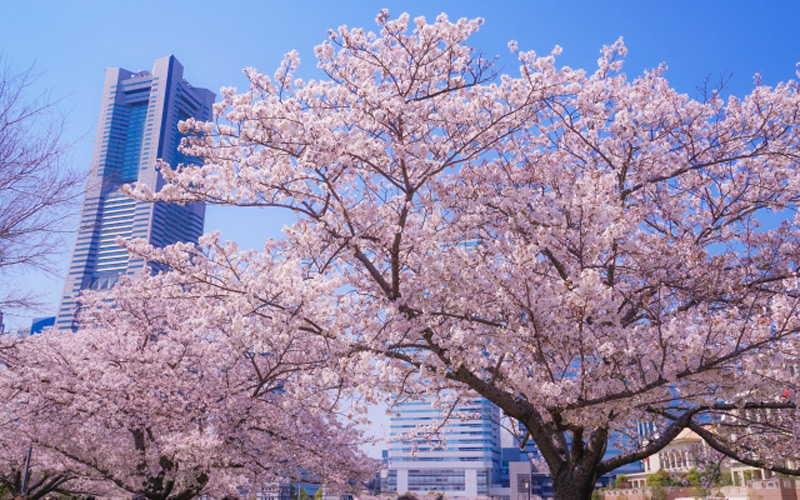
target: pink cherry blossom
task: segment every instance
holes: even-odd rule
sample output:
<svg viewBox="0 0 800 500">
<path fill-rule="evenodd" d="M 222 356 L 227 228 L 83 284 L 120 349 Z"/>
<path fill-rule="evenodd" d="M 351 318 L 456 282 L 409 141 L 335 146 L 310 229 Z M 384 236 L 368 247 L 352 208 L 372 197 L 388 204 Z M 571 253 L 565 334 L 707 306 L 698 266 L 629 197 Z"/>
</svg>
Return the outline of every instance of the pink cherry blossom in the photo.
<svg viewBox="0 0 800 500">
<path fill-rule="evenodd" d="M 526 426 L 552 473 L 556 499 L 588 498 L 598 476 L 656 452 L 688 426 L 727 456 L 796 475 L 800 430 L 797 417 L 800 290 L 798 285 L 800 170 L 800 95 L 796 81 L 754 88 L 748 96 L 694 100 L 668 86 L 665 65 L 632 79 L 620 72 L 627 49 L 621 39 L 602 49 L 596 71 L 557 67 L 558 46 L 547 57 L 510 47 L 519 57 L 519 74 L 502 74 L 467 42 L 483 20 L 417 19 L 410 28 L 408 14 L 392 20 L 385 11 L 378 15 L 379 34 L 342 27 L 317 49 L 318 65 L 327 78 L 292 87 L 298 60 L 292 53 L 272 78 L 249 69 L 250 88 L 241 93 L 225 92 L 214 123 L 185 122 L 192 134 L 182 151 L 203 158 L 203 165 L 161 170 L 168 183 L 156 194 L 139 185 L 130 191 L 140 199 L 269 207 L 292 211 L 299 220 L 285 230 L 286 240 L 266 242 L 263 252 L 239 251 L 212 234 L 195 247 L 152 249 L 139 242 L 128 243 L 129 250 L 175 269 L 175 281 L 191 287 L 199 300 L 221 300 L 217 315 L 226 316 L 270 353 L 274 342 L 298 338 L 313 359 L 327 359 L 327 376 L 373 400 L 423 394 L 481 394 Z M 627 435 L 625 452 L 603 458 L 610 439 Z M 652 421 L 657 433 L 646 437 L 632 434 L 635 422 Z M 749 428 L 745 438 L 727 431 L 741 424 Z M 717 421 L 715 434 L 699 425 Z"/>
<path fill-rule="evenodd" d="M 340 379 L 297 336 L 289 314 L 281 328 L 275 315 L 269 319 L 228 311 L 221 297 L 197 297 L 190 287 L 163 274 L 137 283 L 119 285 L 109 294 L 84 295 L 83 327 L 77 332 L 52 332 L 3 345 L 4 369 L 0 371 L 3 421 L 0 430 L 4 445 L 18 442 L 14 455 L 20 457 L 20 449 L 34 446 L 37 475 L 51 477 L 64 476 L 68 487 L 107 497 L 138 494 L 153 500 L 189 499 L 204 494 L 220 498 L 241 488 L 251 491 L 270 481 L 291 479 L 304 470 L 332 488 L 345 488 L 351 480 L 365 479 L 372 465 L 356 448 L 363 440 L 358 430 L 338 417 L 345 409 L 341 401 Z"/>
</svg>

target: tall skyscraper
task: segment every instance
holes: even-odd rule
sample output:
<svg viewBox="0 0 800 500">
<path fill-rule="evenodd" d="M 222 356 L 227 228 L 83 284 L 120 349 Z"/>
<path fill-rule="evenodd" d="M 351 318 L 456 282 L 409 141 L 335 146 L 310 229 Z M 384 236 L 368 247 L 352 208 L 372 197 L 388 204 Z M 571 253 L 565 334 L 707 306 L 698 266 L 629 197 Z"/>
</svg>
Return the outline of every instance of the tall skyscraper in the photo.
<svg viewBox="0 0 800 500">
<path fill-rule="evenodd" d="M 401 494 L 408 492 L 420 495 L 435 491 L 449 497 L 473 498 L 489 496 L 489 487 L 498 480 L 500 465 L 500 410 L 485 398 L 477 397 L 471 400 L 462 402 L 455 411 L 470 418 L 451 418 L 443 430 L 443 441 L 434 446 L 423 441 L 418 444 L 418 451 L 414 455 L 412 441 L 402 440 L 392 442 L 389 447 L 388 462 L 387 487 Z M 441 410 L 433 407 L 430 400 L 400 403 L 391 419 L 391 436 L 403 435 L 418 426 L 429 426 L 438 422 L 441 416 Z"/>
<path fill-rule="evenodd" d="M 196 241 L 203 231 L 204 209 L 203 204 L 179 205 L 139 202 L 129 199 L 119 190 L 123 184 L 140 181 L 156 191 L 164 181 L 154 166 L 159 158 L 173 166 L 197 161 L 177 151 L 182 137 L 177 128 L 178 122 L 191 117 L 202 120 L 211 120 L 215 95 L 207 89 L 195 88 L 183 79 L 183 67 L 173 55 L 156 60 L 152 71 L 133 72 L 120 68 L 106 68 L 91 170 L 72 257 L 56 321 L 57 329 L 75 328 L 76 299 L 82 289 L 104 289 L 113 286 L 121 275 L 136 275 L 143 272 L 146 264 L 140 259 L 130 258 L 127 252 L 116 243 L 117 238 L 146 238 L 151 245 L 161 247 L 180 241 Z"/>
</svg>

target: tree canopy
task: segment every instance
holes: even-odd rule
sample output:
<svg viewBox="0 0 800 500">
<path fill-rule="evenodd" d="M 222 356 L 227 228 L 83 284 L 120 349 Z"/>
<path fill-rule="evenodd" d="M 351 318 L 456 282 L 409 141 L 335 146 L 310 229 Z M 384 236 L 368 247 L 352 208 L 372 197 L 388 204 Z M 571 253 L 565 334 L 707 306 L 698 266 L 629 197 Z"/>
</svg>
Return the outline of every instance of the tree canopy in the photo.
<svg viewBox="0 0 800 500">
<path fill-rule="evenodd" d="M 221 498 L 240 489 L 255 491 L 267 482 L 292 479 L 303 469 L 325 481 L 332 488 L 345 488 L 350 480 L 365 479 L 373 466 L 357 449 L 362 434 L 339 418 L 337 381 L 319 376 L 319 361 L 293 338 L 271 340 L 268 351 L 257 338 L 259 322 L 230 324 L 220 299 L 168 300 L 169 289 L 179 285 L 181 294 L 190 293 L 191 286 L 171 284 L 169 274 L 115 287 L 109 294 L 95 293 L 83 297 L 82 327 L 76 332 L 51 332 L 19 340 L 5 338 L 0 345 L 0 440 L 8 453 L 0 463 L 0 477 L 17 478 L 26 449 L 32 445 L 35 477 L 54 482 L 50 490 L 76 490 L 111 498 L 126 494 L 154 500 L 189 500 L 203 494 Z"/>
<path fill-rule="evenodd" d="M 621 40 L 603 48 L 595 71 L 556 66 L 559 47 L 544 57 L 508 44 L 519 60 L 519 75 L 503 74 L 467 43 L 483 21 L 467 20 L 390 18 L 384 10 L 377 17 L 379 33 L 342 27 L 316 48 L 317 64 L 327 77 L 307 82 L 293 76 L 300 60 L 292 51 L 272 77 L 248 68 L 249 90 L 224 89 L 213 122 L 183 121 L 184 153 L 201 157 L 203 165 L 162 170 L 167 183 L 157 194 L 140 185 L 130 192 L 141 199 L 283 208 L 298 215 L 281 241 L 266 241 L 263 251 L 243 251 L 211 234 L 196 248 L 156 249 L 134 241 L 127 248 L 145 258 L 171 267 L 194 295 L 221 297 L 232 324 L 293 320 L 281 332 L 329 358 L 328 374 L 359 390 L 369 403 L 390 395 L 435 394 L 442 388 L 483 395 L 526 427 L 551 471 L 556 499 L 588 498 L 598 476 L 660 450 L 683 429 L 691 428 L 715 449 L 745 463 L 795 474 L 800 421 L 797 417 L 800 290 L 798 286 L 800 169 L 798 84 L 757 85 L 748 96 L 726 98 L 712 90 L 699 101 L 670 88 L 662 65 L 630 80 L 621 70 L 626 49 Z M 603 457 L 613 436 L 627 436 L 623 454 Z M 633 432 L 635 422 L 650 422 L 656 431 L 645 437 Z M 276 337 L 264 334 L 265 352 Z"/>
</svg>

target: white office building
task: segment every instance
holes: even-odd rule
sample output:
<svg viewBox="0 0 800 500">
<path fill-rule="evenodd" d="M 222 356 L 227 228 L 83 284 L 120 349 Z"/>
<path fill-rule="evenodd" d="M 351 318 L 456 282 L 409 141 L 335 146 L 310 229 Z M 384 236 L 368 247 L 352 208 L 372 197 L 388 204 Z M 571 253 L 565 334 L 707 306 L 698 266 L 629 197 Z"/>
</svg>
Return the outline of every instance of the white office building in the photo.
<svg viewBox="0 0 800 500">
<path fill-rule="evenodd" d="M 477 397 L 459 404 L 455 411 L 468 418 L 451 418 L 442 430 L 440 443 L 429 443 L 424 440 L 416 441 L 416 450 L 412 440 L 400 440 L 391 442 L 388 453 L 387 487 L 401 494 L 408 492 L 419 496 L 434 492 L 444 494 L 447 498 L 466 498 L 489 497 L 489 487 L 498 479 L 500 467 L 500 411 L 495 405 L 482 398 Z M 391 433 L 392 437 L 401 436 L 420 426 L 428 426 L 441 420 L 441 409 L 434 407 L 430 400 L 414 402 L 406 402 L 397 407 L 391 419 Z"/>
</svg>

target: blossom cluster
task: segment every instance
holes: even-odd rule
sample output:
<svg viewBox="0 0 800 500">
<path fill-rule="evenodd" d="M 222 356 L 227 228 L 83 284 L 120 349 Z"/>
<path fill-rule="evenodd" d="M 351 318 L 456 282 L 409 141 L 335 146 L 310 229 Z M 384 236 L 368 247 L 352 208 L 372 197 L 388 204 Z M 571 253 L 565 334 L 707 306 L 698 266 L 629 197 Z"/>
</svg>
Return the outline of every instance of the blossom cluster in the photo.
<svg viewBox="0 0 800 500">
<path fill-rule="evenodd" d="M 389 394 L 434 395 L 446 390 L 485 396 L 527 427 L 558 482 L 593 485 L 597 475 L 656 451 L 683 429 L 706 419 L 734 421 L 761 407 L 764 432 L 716 443 L 735 456 L 757 457 L 770 465 L 798 455 L 798 402 L 800 216 L 796 209 L 800 194 L 800 92 L 795 81 L 757 88 L 742 98 L 712 93 L 700 102 L 669 87 L 663 65 L 631 80 L 621 71 L 626 49 L 621 39 L 603 49 L 595 72 L 556 66 L 559 47 L 546 57 L 508 45 L 519 59 L 519 75 L 502 74 L 466 42 L 483 21 L 467 20 L 390 18 L 385 11 L 378 16 L 380 33 L 342 27 L 317 49 L 318 66 L 328 77 L 315 82 L 294 78 L 299 57 L 292 52 L 272 77 L 248 69 L 249 90 L 224 92 L 213 123 L 185 122 L 184 153 L 202 158 L 203 164 L 161 170 L 167 184 L 156 194 L 139 185 L 130 192 L 141 199 L 269 207 L 292 211 L 297 217 L 280 242 L 268 241 L 262 251 L 241 251 L 211 235 L 196 249 L 155 249 L 129 242 L 128 250 L 173 268 L 182 287 L 201 283 L 222 309 L 268 353 L 285 338 L 299 339 L 309 357 L 328 359 L 326 379 L 357 390 L 371 403 Z M 603 462 L 607 439 L 638 421 L 650 421 L 657 430 L 650 440 L 630 440 L 630 451 Z M 781 223 L 761 225 L 769 217 Z"/>
</svg>

